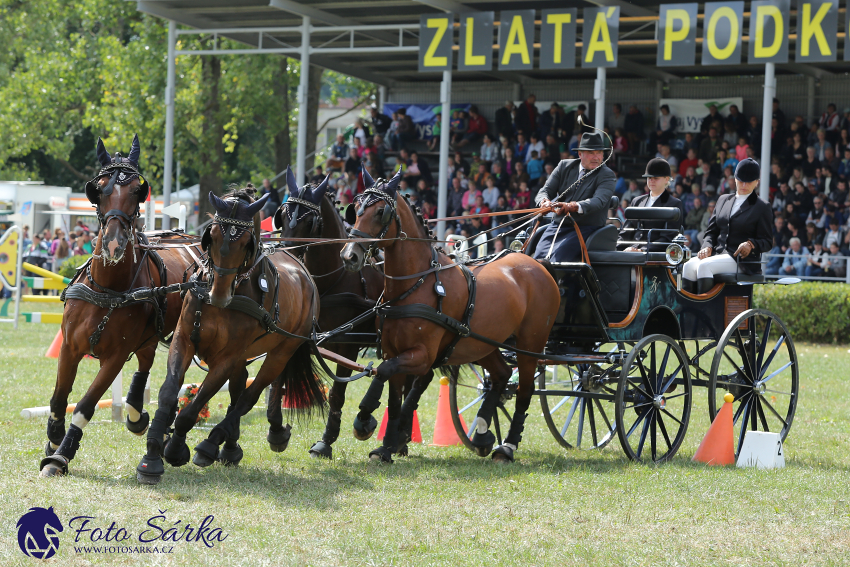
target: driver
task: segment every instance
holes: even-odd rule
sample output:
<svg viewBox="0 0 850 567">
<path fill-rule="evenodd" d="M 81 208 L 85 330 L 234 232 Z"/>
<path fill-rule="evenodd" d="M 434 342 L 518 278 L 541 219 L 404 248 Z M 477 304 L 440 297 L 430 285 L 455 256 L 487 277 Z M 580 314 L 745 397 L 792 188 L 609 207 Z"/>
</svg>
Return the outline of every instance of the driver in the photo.
<svg viewBox="0 0 850 567">
<path fill-rule="evenodd" d="M 539 260 L 550 260 L 556 262 L 576 262 L 581 256 L 580 245 L 573 223 L 568 221 L 561 223 L 568 212 L 580 228 L 582 237 L 586 240 L 591 234 L 606 225 L 609 203 L 615 187 L 615 173 L 604 164 L 604 151 L 609 150 L 600 132 L 583 133 L 578 149 L 579 159 L 561 160 L 538 193 L 534 201 L 541 207 L 551 206 L 555 213 L 553 220 L 546 228 L 537 245 L 533 257 Z"/>
<path fill-rule="evenodd" d="M 759 183 L 760 171 L 759 163 L 750 158 L 746 158 L 738 164 L 735 172 L 736 194 L 722 195 L 717 201 L 714 214 L 710 218 L 701 249 L 696 257 L 686 263 L 683 270 L 683 289 L 688 292 L 702 294 L 707 293 L 714 285 L 714 275 L 724 273 L 761 274 L 761 254 L 769 251 L 772 246 L 772 234 L 773 214 L 770 206 L 759 198 L 755 190 Z M 741 259 L 747 259 L 745 263 L 737 264 Z"/>
</svg>

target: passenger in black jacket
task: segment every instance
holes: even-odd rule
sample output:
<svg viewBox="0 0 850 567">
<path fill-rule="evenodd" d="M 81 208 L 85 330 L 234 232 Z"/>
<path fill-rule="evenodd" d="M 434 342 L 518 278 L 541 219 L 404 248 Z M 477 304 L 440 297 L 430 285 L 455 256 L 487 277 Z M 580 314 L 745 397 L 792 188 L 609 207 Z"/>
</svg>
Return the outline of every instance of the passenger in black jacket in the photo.
<svg viewBox="0 0 850 567">
<path fill-rule="evenodd" d="M 714 286 L 714 274 L 727 273 L 761 274 L 761 254 L 770 251 L 772 244 L 772 233 L 773 215 L 770 206 L 759 198 L 756 190 L 760 174 L 759 164 L 750 157 L 738 163 L 735 174 L 737 190 L 736 194 L 722 195 L 717 202 L 714 215 L 710 219 L 698 257 L 692 259 L 685 264 L 683 272 L 683 286 L 686 292 L 706 293 Z"/>
<path fill-rule="evenodd" d="M 681 232 L 685 216 L 684 205 L 679 199 L 671 195 L 667 189 L 672 176 L 670 167 L 668 162 L 660 158 L 654 158 L 647 163 L 646 171 L 643 177 L 647 179 L 647 183 L 650 193 L 638 196 L 632 202 L 629 208 L 636 207 L 677 207 L 680 211 L 680 218 L 676 221 L 639 221 L 627 220 L 622 227 L 620 234 L 620 240 L 639 241 L 647 240 L 650 229 L 671 229 Z M 625 251 L 663 251 L 676 235 L 671 233 L 652 234 L 652 244 L 632 244 Z M 633 233 L 626 229 L 636 229 Z"/>
</svg>

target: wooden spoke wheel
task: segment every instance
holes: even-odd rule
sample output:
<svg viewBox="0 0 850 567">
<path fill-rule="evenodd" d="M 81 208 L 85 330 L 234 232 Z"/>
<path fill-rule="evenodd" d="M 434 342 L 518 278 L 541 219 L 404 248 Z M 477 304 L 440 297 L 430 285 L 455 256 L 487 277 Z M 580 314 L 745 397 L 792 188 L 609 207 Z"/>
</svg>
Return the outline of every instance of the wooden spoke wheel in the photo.
<svg viewBox="0 0 850 567">
<path fill-rule="evenodd" d="M 729 324 L 717 344 L 709 379 L 708 392 L 709 414 L 712 420 L 724 403 L 724 395 L 728 392 L 734 395 L 733 427 L 736 458 L 748 430 L 779 433 L 785 439 L 792 424 L 799 395 L 799 367 L 793 342 L 784 324 L 771 312 L 761 309 L 751 309 L 740 314 Z"/>
<path fill-rule="evenodd" d="M 640 461 L 665 462 L 673 457 L 683 442 L 689 423 L 692 399 L 692 387 L 689 368 L 689 360 L 676 341 L 665 335 L 655 334 L 642 338 L 628 354 L 622 368 L 615 401 L 615 416 L 618 434 L 622 448 L 630 459 Z"/>
<path fill-rule="evenodd" d="M 573 366 L 556 366 L 554 372 L 543 369 L 538 373 L 538 387 L 543 417 L 550 431 L 558 443 L 565 448 L 602 449 L 616 436 L 616 422 L 614 418 L 614 400 L 619 372 L 618 366 L 605 369 L 595 364 L 582 364 Z M 545 395 L 544 390 L 569 393 L 553 394 Z"/>
<path fill-rule="evenodd" d="M 459 380 L 453 377 L 449 377 L 449 400 L 453 423 L 459 438 L 466 447 L 474 451 L 476 447 L 469 441 L 473 433 L 472 429 L 476 417 L 485 397 L 493 387 L 488 374 L 481 368 L 470 364 L 464 366 L 474 378 L 467 376 Z M 501 446 L 503 439 L 503 433 L 507 435 L 512 416 L 507 410 L 505 404 L 515 394 L 517 387 L 517 376 L 515 371 L 499 400 L 496 411 L 491 422 L 491 428 L 497 439 L 497 443 Z"/>
</svg>

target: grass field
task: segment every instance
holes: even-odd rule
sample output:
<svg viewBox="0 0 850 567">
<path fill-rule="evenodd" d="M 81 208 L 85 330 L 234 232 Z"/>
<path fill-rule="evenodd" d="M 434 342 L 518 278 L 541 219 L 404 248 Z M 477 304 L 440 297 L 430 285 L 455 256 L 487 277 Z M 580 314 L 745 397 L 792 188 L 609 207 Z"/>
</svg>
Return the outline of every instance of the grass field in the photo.
<svg viewBox="0 0 850 567">
<path fill-rule="evenodd" d="M 156 487 L 138 486 L 134 471 L 144 451 L 144 441 L 110 420 L 110 410 L 99 410 L 89 426 L 68 477 L 48 480 L 38 478 L 47 419 L 24 420 L 19 416 L 21 408 L 47 405 L 55 378 L 56 362 L 43 355 L 58 326 L 23 324 L 17 333 L 8 324 L 0 329 L 0 566 L 35 564 L 18 550 L 16 522 L 31 506 L 54 507 L 65 528 L 58 553 L 49 562 L 66 565 L 489 565 L 850 565 L 850 398 L 847 393 L 850 364 L 849 347 L 798 345 L 802 390 L 796 418 L 786 445 L 787 468 L 777 471 L 706 467 L 689 461 L 709 424 L 703 390 L 697 390 L 689 435 L 674 461 L 655 467 L 625 461 L 617 440 L 601 451 L 564 451 L 551 438 L 534 400 L 515 465 L 501 466 L 462 449 L 411 445 L 411 456 L 383 466 L 366 461 L 377 441 L 357 442 L 350 434 L 350 423 L 366 384 L 352 385 L 333 462 L 311 460 L 306 450 L 321 436 L 322 423 L 294 427 L 289 450 L 279 455 L 267 449 L 265 408 L 253 410 L 242 422 L 243 461 L 239 468 L 167 467 L 163 482 Z M 197 525 L 210 513 L 227 538 L 211 549 L 198 542 L 176 542 L 170 554 L 78 553 L 69 520 L 79 515 L 94 516 L 89 527 L 123 527 L 134 537 L 120 545 L 138 546 L 136 537 L 161 510 L 167 519 L 153 521 L 165 530 L 177 521 Z M 425 442 L 430 441 L 436 412 L 437 384 L 426 395 L 419 413 Z M 97 361 L 83 361 L 72 401 L 86 389 L 96 370 Z M 229 398 L 219 395 L 210 404 L 213 423 L 221 418 Z M 165 352 L 158 355 L 153 374 L 154 392 L 164 376 Z M 190 448 L 207 435 L 204 429 L 189 433 Z M 186 382 L 201 380 L 201 372 L 193 368 Z M 127 364 L 125 388 L 135 366 Z"/>
</svg>

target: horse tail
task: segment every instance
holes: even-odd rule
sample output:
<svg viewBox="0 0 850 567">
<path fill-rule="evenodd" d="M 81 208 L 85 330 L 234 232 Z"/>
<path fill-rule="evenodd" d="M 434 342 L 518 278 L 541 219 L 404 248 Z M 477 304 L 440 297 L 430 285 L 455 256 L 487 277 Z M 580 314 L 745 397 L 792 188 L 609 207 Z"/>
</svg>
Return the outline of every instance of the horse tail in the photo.
<svg viewBox="0 0 850 567">
<path fill-rule="evenodd" d="M 281 377 L 286 401 L 291 413 L 295 414 L 297 418 L 305 417 L 310 419 L 314 410 L 318 409 L 324 418 L 327 404 L 326 389 L 319 366 L 311 356 L 311 351 L 309 342 L 304 342 L 295 351 L 284 369 Z"/>
</svg>

